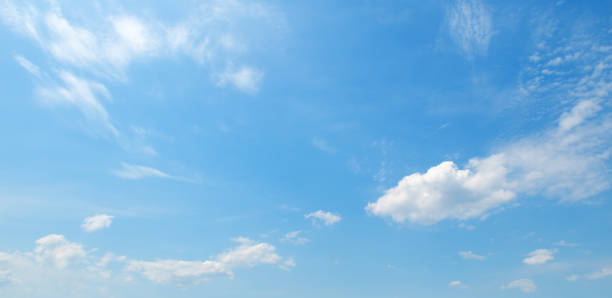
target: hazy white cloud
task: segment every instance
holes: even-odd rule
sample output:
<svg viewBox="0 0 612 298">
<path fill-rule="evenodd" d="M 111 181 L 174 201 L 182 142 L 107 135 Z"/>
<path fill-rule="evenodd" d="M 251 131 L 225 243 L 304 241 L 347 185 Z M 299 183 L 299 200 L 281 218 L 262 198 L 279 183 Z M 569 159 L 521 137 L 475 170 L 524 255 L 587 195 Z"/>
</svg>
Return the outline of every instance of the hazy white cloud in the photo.
<svg viewBox="0 0 612 298">
<path fill-rule="evenodd" d="M 80 244 L 67 241 L 63 235 L 55 234 L 50 234 L 35 241 L 37 245 L 34 251 L 37 261 L 42 262 L 48 262 L 54 264 L 57 268 L 61 269 L 66 267 L 73 262 L 78 262 L 87 255 Z"/>
<path fill-rule="evenodd" d="M 480 0 L 458 0 L 447 9 L 447 21 L 452 39 L 453 39 L 463 52 L 470 56 L 474 54 L 486 54 L 493 33 L 491 16 L 485 5 Z"/>
<path fill-rule="evenodd" d="M 86 231 L 89 232 L 93 232 L 102 229 L 110 227 L 111 224 L 114 217 L 114 216 L 103 214 L 98 214 L 100 215 L 95 215 L 84 219 L 82 225 L 81 223 L 81 228 Z"/>
<path fill-rule="evenodd" d="M 529 253 L 527 258 L 523 259 L 523 263 L 530 265 L 537 265 L 546 263 L 554 259 L 554 254 L 558 251 L 555 249 L 538 249 Z"/>
<path fill-rule="evenodd" d="M 457 281 L 452 281 L 447 285 L 450 287 L 462 288 L 466 287 L 461 281 L 455 280 Z"/>
<path fill-rule="evenodd" d="M 222 73 L 216 75 L 217 79 L 217 84 L 220 86 L 224 86 L 230 84 L 244 92 L 252 94 L 256 93 L 259 89 L 262 80 L 264 76 L 263 72 L 257 69 L 248 66 L 244 66 L 240 68 L 235 70 L 229 67 Z"/>
<path fill-rule="evenodd" d="M 566 280 L 571 281 L 575 281 L 581 278 L 579 277 L 581 276 L 574 274 L 569 276 L 568 277 L 567 275 Z"/>
<path fill-rule="evenodd" d="M 511 282 L 507 285 L 502 287 L 503 290 L 516 289 L 518 289 L 525 293 L 531 293 L 536 291 L 537 287 L 535 283 L 532 280 L 528 279 L 520 279 Z"/>
<path fill-rule="evenodd" d="M 11 272 L 7 270 L 0 270 L 0 287 L 1 287 L 15 283 L 15 280 Z"/>
<path fill-rule="evenodd" d="M 18 63 L 21 66 L 27 71 L 31 74 L 37 77 L 41 77 L 41 73 L 39 67 L 27 59 L 19 55 L 15 55 L 15 59 Z"/>
<path fill-rule="evenodd" d="M 599 279 L 607 277 L 612 275 L 612 268 L 604 268 L 600 270 L 600 271 L 589 274 L 587 274 L 584 276 L 588 279 Z"/>
<path fill-rule="evenodd" d="M 156 178 L 173 178 L 173 177 L 161 171 L 154 168 L 144 166 L 128 164 L 126 163 L 121 163 L 121 169 L 112 171 L 118 177 L 126 179 L 133 179 Z"/>
<path fill-rule="evenodd" d="M 485 257 L 474 253 L 471 251 L 462 251 L 458 253 L 463 259 L 472 260 L 484 260 L 485 258 Z"/>
<path fill-rule="evenodd" d="M 313 212 L 305 215 L 305 218 L 308 218 L 312 219 L 313 223 L 322 223 L 326 226 L 330 226 L 340 221 L 341 221 L 341 217 L 339 215 L 324 211 L 320 210 Z"/>
<path fill-rule="evenodd" d="M 106 131 L 110 131 L 114 137 L 119 135 L 117 130 L 111 122 L 110 118 L 106 110 L 98 99 L 98 94 L 105 98 L 110 99 L 110 94 L 103 84 L 78 77 L 68 71 L 63 70 L 58 73 L 61 83 L 53 84 L 47 84 L 50 86 L 38 86 L 36 92 L 47 104 L 67 104 L 76 107 L 89 122 L 100 125 Z"/>
<path fill-rule="evenodd" d="M 334 153 L 336 150 L 324 140 L 316 137 L 312 140 L 313 147 L 314 146 L 318 149 L 325 152 Z"/>
<path fill-rule="evenodd" d="M 565 240 L 562 240 L 552 244 L 556 246 L 567 247 L 577 247 L 580 245 L 577 243 L 566 242 Z"/>
<path fill-rule="evenodd" d="M 299 231 L 293 231 L 286 234 L 284 236 L 281 240 L 282 241 L 291 243 L 297 245 L 302 245 L 310 241 L 309 239 L 304 237 L 300 237 L 300 234 L 303 232 L 298 230 Z"/>
</svg>

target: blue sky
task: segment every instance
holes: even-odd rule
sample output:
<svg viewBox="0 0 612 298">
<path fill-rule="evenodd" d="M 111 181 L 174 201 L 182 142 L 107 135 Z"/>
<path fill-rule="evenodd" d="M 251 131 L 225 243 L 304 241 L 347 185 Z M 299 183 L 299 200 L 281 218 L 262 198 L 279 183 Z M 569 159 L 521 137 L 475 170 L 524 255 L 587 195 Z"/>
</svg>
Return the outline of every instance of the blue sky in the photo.
<svg viewBox="0 0 612 298">
<path fill-rule="evenodd" d="M 605 297 L 612 289 L 612 211 L 610 186 L 612 59 L 612 6 L 604 1 L 363 1 L 181 1 L 150 3 L 143 1 L 0 1 L 1 116 L 0 123 L 0 297 Z"/>
</svg>

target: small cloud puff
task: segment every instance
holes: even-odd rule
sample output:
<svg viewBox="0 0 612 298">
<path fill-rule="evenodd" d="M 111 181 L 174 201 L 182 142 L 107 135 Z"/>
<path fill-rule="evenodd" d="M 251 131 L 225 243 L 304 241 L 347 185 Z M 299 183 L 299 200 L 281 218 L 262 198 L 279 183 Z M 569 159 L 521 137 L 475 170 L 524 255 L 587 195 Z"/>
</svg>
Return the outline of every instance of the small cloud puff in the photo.
<svg viewBox="0 0 612 298">
<path fill-rule="evenodd" d="M 92 232 L 106 228 L 110 227 L 111 224 L 114 217 L 114 216 L 104 214 L 100 214 L 98 215 L 97 215 L 85 218 L 81 226 L 82 229 L 88 232 Z"/>
</svg>

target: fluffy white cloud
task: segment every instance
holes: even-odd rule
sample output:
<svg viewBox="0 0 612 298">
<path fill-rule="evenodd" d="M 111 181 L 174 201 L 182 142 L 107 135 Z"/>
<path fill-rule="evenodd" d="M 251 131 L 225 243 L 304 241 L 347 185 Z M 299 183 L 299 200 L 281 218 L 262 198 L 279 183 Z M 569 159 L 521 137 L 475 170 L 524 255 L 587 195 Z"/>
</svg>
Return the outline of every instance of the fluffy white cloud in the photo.
<svg viewBox="0 0 612 298">
<path fill-rule="evenodd" d="M 503 290 L 512 289 L 518 289 L 525 293 L 531 293 L 536 291 L 537 287 L 535 283 L 531 280 L 527 279 L 520 279 L 511 282 L 507 285 L 502 287 Z"/>
<path fill-rule="evenodd" d="M 300 234 L 303 232 L 298 230 L 299 231 L 293 231 L 286 234 L 284 236 L 280 241 L 289 242 L 296 245 L 302 245 L 310 241 L 309 239 L 304 237 L 300 237 Z"/>
<path fill-rule="evenodd" d="M 612 268 L 604 268 L 600 270 L 600 271 L 589 274 L 587 274 L 584 276 L 588 279 L 599 279 L 607 277 L 612 275 Z"/>
<path fill-rule="evenodd" d="M 53 263 L 57 268 L 61 269 L 66 267 L 72 263 L 78 263 L 86 256 L 86 252 L 83 249 L 81 244 L 71 242 L 67 241 L 63 235 L 57 234 L 50 234 L 35 241 L 37 245 L 34 251 L 35 252 L 36 260 L 40 262 L 46 262 Z"/>
<path fill-rule="evenodd" d="M 523 259 L 523 263 L 530 265 L 537 265 L 546 263 L 554 259 L 554 254 L 556 253 L 556 249 L 550 250 L 552 249 L 538 249 L 529 253 L 527 258 Z"/>
<path fill-rule="evenodd" d="M 493 33 L 491 17 L 488 10 L 480 0 L 459 0 L 450 6 L 447 12 L 447 20 L 451 36 L 455 42 L 467 55 L 480 54 L 486 54 Z"/>
<path fill-rule="evenodd" d="M 140 179 L 153 177 L 162 178 L 173 178 L 173 177 L 161 171 L 154 168 L 144 166 L 128 164 L 126 163 L 121 163 L 121 169 L 113 171 L 115 175 L 121 178 L 128 179 Z"/>
<path fill-rule="evenodd" d="M 318 223 L 322 223 L 326 226 L 330 226 L 340 221 L 341 221 L 341 217 L 339 215 L 324 211 L 320 210 L 313 212 L 305 215 L 305 218 L 311 218 L 313 222 L 313 224 Z"/>
<path fill-rule="evenodd" d="M 88 217 L 84 219 L 82 225 L 81 223 L 81 228 L 87 232 L 91 232 L 110 227 L 111 224 L 114 217 L 114 216 L 104 214 L 100 214 L 94 216 Z"/>
<path fill-rule="evenodd" d="M 472 260 L 484 260 L 485 258 L 485 257 L 474 253 L 471 251 L 462 251 L 458 253 L 463 259 Z"/>
</svg>

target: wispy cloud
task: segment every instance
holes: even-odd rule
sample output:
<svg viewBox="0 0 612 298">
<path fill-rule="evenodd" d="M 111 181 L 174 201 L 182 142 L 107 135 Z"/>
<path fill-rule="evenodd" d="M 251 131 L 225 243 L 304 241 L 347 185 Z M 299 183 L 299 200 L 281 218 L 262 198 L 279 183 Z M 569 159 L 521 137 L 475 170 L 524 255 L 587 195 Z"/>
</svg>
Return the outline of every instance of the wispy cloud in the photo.
<svg viewBox="0 0 612 298">
<path fill-rule="evenodd" d="M 299 235 L 302 234 L 302 231 L 296 230 L 298 231 L 293 231 L 286 234 L 284 236 L 281 240 L 282 241 L 291 243 L 295 245 L 302 245 L 309 242 L 310 241 L 308 238 L 302 237 Z"/>
<path fill-rule="evenodd" d="M 599 279 L 604 278 L 610 276 L 612 276 L 612 268 L 604 268 L 600 270 L 600 271 L 589 274 L 587 274 L 584 276 L 588 279 Z"/>
<path fill-rule="evenodd" d="M 528 279 L 520 279 L 511 282 L 507 285 L 501 287 L 503 291 L 504 290 L 517 289 L 525 293 L 531 293 L 536 291 L 537 287 L 535 283 L 532 280 Z"/>
<path fill-rule="evenodd" d="M 486 54 L 488 49 L 489 43 L 493 35 L 492 20 L 490 13 L 485 5 L 480 0 L 457 0 L 447 10 L 447 22 L 449 26 L 451 37 L 466 55 L 471 56 L 477 54 Z"/>
<path fill-rule="evenodd" d="M 159 170 L 154 168 L 144 166 L 128 164 L 126 163 L 121 163 L 121 169 L 112 171 L 118 177 L 126 179 L 132 179 L 155 178 L 165 178 L 171 179 L 176 178 Z"/>
<path fill-rule="evenodd" d="M 477 260 L 481 261 L 485 259 L 485 257 L 481 255 L 476 254 L 471 251 L 463 251 L 459 252 L 459 254 L 463 259 L 472 260 Z"/>
<path fill-rule="evenodd" d="M 31 74 L 37 77 L 41 77 L 41 73 L 39 67 L 27 59 L 22 56 L 16 54 L 15 59 L 18 63 L 21 66 L 27 71 Z"/>
<path fill-rule="evenodd" d="M 336 150 L 324 140 L 316 137 L 312 139 L 312 142 L 313 146 L 322 151 L 328 152 L 330 153 L 334 153 Z"/>
</svg>

